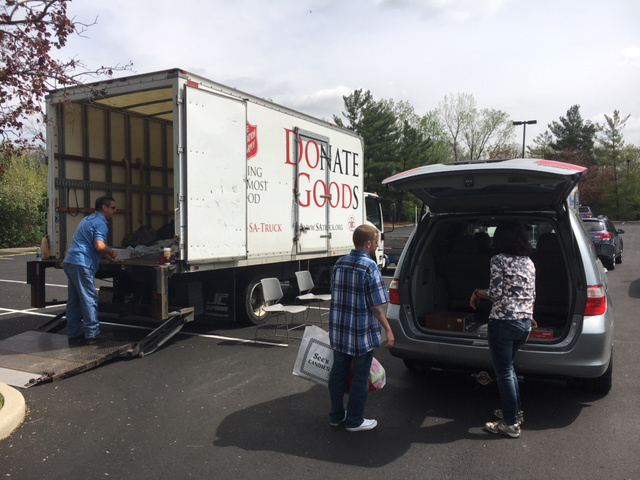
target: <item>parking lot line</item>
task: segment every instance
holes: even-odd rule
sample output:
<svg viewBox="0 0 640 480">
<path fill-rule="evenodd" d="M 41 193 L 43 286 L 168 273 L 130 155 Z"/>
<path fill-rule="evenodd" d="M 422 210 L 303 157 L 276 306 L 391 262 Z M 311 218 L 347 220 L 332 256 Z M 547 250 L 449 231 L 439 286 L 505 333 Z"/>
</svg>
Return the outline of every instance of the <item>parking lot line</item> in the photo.
<svg viewBox="0 0 640 480">
<path fill-rule="evenodd" d="M 193 336 L 197 337 L 215 339 L 219 340 L 236 342 L 241 344 L 245 343 L 284 347 L 288 347 L 288 343 L 262 341 L 209 334 L 202 334 L 180 331 L 178 334 Z M 57 315 L 34 311 L 34 309 L 28 309 L 22 310 L 0 307 L 0 316 L 16 314 L 23 314 L 50 317 L 54 317 Z M 109 322 L 100 322 L 101 324 L 119 327 L 120 328 L 126 328 L 144 330 L 153 330 L 153 327 L 148 327 Z M 60 307 L 60 305 L 52 305 L 44 308 L 53 308 Z"/>
<path fill-rule="evenodd" d="M 4 279 L 0 279 L 0 282 L 13 283 L 23 284 L 27 284 L 27 282 L 25 281 L 20 281 Z M 56 287 L 67 288 L 67 285 L 55 284 L 50 284 L 46 283 L 45 285 L 47 286 Z"/>
</svg>

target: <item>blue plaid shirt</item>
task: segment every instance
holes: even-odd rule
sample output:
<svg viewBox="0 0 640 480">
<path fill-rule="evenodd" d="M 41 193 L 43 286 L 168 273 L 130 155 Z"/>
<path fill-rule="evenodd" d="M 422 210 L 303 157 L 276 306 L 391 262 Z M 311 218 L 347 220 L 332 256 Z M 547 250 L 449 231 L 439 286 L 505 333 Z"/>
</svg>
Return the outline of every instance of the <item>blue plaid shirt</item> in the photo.
<svg viewBox="0 0 640 480">
<path fill-rule="evenodd" d="M 329 325 L 331 346 L 334 350 L 353 356 L 360 356 L 380 345 L 381 339 L 381 328 L 380 324 L 371 311 L 371 307 L 388 303 L 389 299 L 387 290 L 377 265 L 366 252 L 353 249 L 350 254 L 338 260 L 334 266 L 331 293 L 332 294 Z"/>
</svg>

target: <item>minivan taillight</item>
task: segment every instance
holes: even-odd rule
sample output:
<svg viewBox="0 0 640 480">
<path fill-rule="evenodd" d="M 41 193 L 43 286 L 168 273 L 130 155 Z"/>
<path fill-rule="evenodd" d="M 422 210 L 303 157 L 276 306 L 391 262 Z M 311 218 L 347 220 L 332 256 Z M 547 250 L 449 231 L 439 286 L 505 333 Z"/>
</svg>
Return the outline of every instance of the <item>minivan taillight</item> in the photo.
<svg viewBox="0 0 640 480">
<path fill-rule="evenodd" d="M 594 286 L 589 286 L 587 292 L 587 301 L 585 311 L 585 316 L 601 315 L 605 313 L 607 309 L 607 304 L 605 288 L 603 285 L 598 285 Z"/>
<path fill-rule="evenodd" d="M 400 298 L 398 286 L 399 282 L 396 278 L 394 278 L 391 283 L 389 287 L 389 291 L 390 303 L 394 305 L 400 305 Z"/>
</svg>

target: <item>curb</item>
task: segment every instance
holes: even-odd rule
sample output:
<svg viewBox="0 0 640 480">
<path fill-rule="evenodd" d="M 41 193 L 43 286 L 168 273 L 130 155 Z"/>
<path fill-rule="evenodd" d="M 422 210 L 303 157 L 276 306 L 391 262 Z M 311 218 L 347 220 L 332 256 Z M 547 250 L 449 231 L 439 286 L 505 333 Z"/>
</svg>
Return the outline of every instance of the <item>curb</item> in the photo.
<svg viewBox="0 0 640 480">
<path fill-rule="evenodd" d="M 0 393 L 4 398 L 4 405 L 0 411 L 0 441 L 9 436 L 24 420 L 26 413 L 26 406 L 24 398 L 20 392 L 6 384 L 0 383 Z"/>
</svg>

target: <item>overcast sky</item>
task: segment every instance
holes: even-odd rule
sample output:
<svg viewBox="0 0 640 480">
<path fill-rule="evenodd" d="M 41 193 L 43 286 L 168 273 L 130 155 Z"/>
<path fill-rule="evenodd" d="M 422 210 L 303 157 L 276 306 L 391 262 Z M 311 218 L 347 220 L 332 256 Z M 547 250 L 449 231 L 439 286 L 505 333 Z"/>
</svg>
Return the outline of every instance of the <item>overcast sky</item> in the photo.
<svg viewBox="0 0 640 480">
<path fill-rule="evenodd" d="M 358 89 L 370 90 L 375 99 L 407 100 L 420 115 L 436 108 L 446 95 L 471 93 L 480 107 L 504 110 L 515 120 L 537 120 L 538 124 L 527 127 L 527 144 L 576 103 L 585 119 L 600 121 L 618 109 L 623 116 L 631 115 L 623 132 L 626 143 L 640 144 L 640 0 L 255 0 L 75 0 L 69 3 L 69 15 L 87 24 L 98 18 L 82 38 L 71 39 L 61 56 L 76 56 L 92 66 L 123 64 L 132 60 L 135 74 L 177 67 L 318 117 L 329 119 L 343 110 L 343 97 Z M 515 142 L 522 142 L 522 127 L 517 127 Z"/>
</svg>

